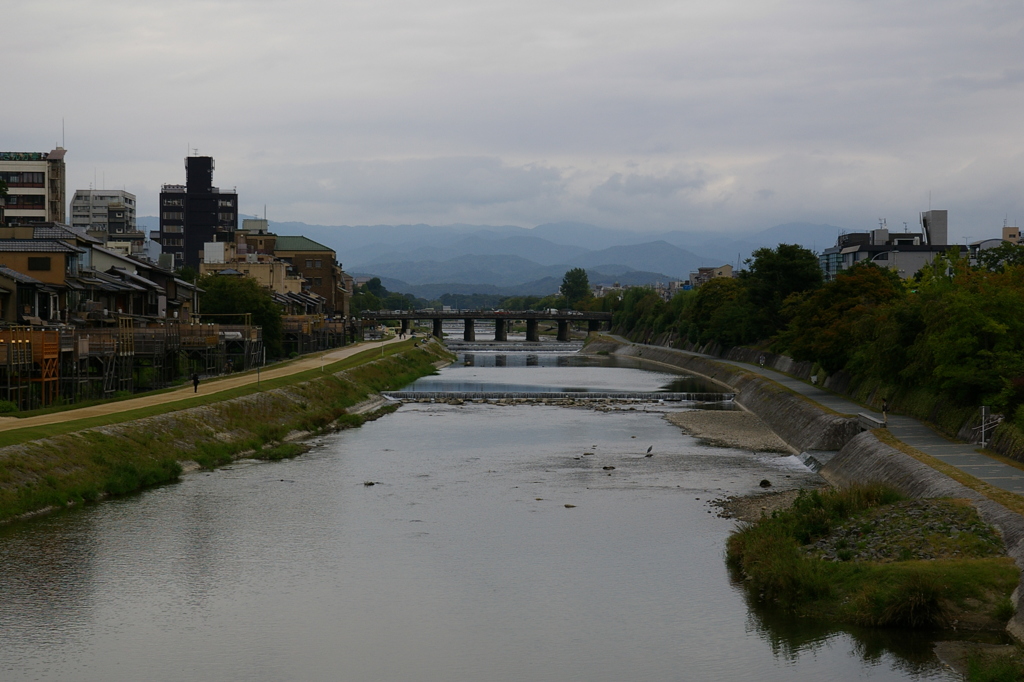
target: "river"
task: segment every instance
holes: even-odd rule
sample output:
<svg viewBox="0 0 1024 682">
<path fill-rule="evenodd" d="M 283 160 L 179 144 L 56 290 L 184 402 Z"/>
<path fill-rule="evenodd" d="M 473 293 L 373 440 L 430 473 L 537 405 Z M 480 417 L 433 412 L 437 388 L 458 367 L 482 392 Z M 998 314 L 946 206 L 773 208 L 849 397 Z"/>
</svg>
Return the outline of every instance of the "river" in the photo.
<svg viewBox="0 0 1024 682">
<path fill-rule="evenodd" d="M 724 541 L 736 522 L 718 517 L 711 499 L 756 491 L 765 477 L 779 490 L 815 480 L 795 457 L 705 446 L 662 419 L 662 412 L 684 407 L 655 402 L 608 411 L 581 407 L 413 404 L 359 428 L 315 439 L 312 451 L 294 460 L 270 463 L 243 461 L 216 471 L 188 474 L 177 484 L 0 528 L 0 680 L 510 681 L 813 680 L 958 680 L 933 658 L 928 638 L 889 633 L 829 629 L 753 611 L 723 564 Z M 474 353 L 412 387 L 427 390 L 688 390 L 701 384 L 685 378 L 556 353 Z"/>
</svg>

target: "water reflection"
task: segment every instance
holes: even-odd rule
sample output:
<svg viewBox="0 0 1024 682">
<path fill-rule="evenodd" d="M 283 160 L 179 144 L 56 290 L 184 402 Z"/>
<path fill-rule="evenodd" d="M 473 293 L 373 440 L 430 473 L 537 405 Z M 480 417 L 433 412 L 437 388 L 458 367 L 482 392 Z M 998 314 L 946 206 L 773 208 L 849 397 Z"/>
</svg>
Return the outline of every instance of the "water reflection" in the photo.
<svg viewBox="0 0 1024 682">
<path fill-rule="evenodd" d="M 824 679 L 944 679 L 920 642 L 906 644 L 843 630 L 826 630 L 760 610 L 730 580 L 722 560 L 724 540 L 733 523 L 711 514 L 710 498 L 753 491 L 765 477 L 782 489 L 816 479 L 795 457 L 704 446 L 644 407 L 611 415 L 593 410 L 519 406 L 418 404 L 403 406 L 393 415 L 317 441 L 312 452 L 289 462 L 236 464 L 214 472 L 189 475 L 177 485 L 0 530 L 0 678 L 15 680 L 339 679 L 509 682 L 538 679 L 802 682 Z M 506 367 L 488 353 L 475 353 L 472 365 L 456 364 L 430 380 L 455 384 L 571 386 L 578 389 L 655 390 L 686 378 L 539 354 L 504 354 Z"/>
<path fill-rule="evenodd" d="M 951 672 L 935 657 L 934 647 L 938 634 L 933 632 L 919 632 L 896 629 L 881 629 L 852 626 L 837 626 L 806 618 L 799 618 L 757 600 L 746 587 L 739 572 L 730 568 L 730 579 L 733 586 L 743 597 L 748 609 L 748 629 L 761 637 L 767 644 L 776 658 L 792 663 L 797 663 L 808 656 L 816 656 L 824 650 L 845 644 L 850 647 L 850 655 L 873 667 L 883 666 L 902 671 L 918 679 L 950 679 Z"/>
<path fill-rule="evenodd" d="M 0 614 L 0 664 L 9 656 L 35 655 L 35 647 L 54 646 L 54 639 L 60 647 L 76 647 L 93 612 L 94 559 L 98 550 L 92 522 L 86 515 L 61 513 L 32 523 L 22 523 L 0 528 L 0 601 L 3 605 Z M 23 633 L 22 637 L 11 639 L 2 634 L 14 631 Z"/>
<path fill-rule="evenodd" d="M 406 388 L 413 391 L 458 392 L 584 392 L 599 391 L 718 393 L 723 390 L 721 386 L 697 377 L 674 374 L 667 372 L 637 371 L 635 361 L 610 357 L 581 356 L 575 353 L 557 352 L 534 353 L 530 352 L 514 353 L 466 352 L 459 355 L 456 363 L 436 376 L 424 377 Z"/>
</svg>

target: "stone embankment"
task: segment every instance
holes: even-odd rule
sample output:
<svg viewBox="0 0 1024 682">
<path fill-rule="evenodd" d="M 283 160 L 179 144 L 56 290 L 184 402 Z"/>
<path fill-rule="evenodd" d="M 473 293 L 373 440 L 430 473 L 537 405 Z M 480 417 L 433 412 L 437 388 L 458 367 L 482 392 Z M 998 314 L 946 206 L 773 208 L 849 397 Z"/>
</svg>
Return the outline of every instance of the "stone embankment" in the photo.
<svg viewBox="0 0 1024 682">
<path fill-rule="evenodd" d="M 968 500 L 977 510 L 982 519 L 999 529 L 1008 554 L 1022 570 L 1022 582 L 1011 597 L 1017 612 L 1007 625 L 1007 631 L 1024 643 L 1024 557 L 1024 517 L 878 439 L 873 433 L 861 430 L 856 420 L 829 412 L 820 406 L 768 380 L 734 366 L 667 348 L 622 343 L 604 338 L 589 343 L 584 352 L 631 357 L 650 363 L 678 368 L 714 381 L 735 391 L 740 405 L 758 416 L 779 436 L 798 451 L 821 450 L 839 451 L 819 472 L 826 481 L 836 486 L 875 482 L 888 484 L 911 498 L 948 498 Z M 792 367 L 793 373 L 799 374 L 806 367 Z M 737 358 L 756 362 L 756 358 Z"/>
<path fill-rule="evenodd" d="M 426 344 L 340 371 L 280 387 L 138 419 L 49 437 L 0 448 L 0 521 L 133 491 L 177 479 L 183 469 L 198 466 L 213 467 L 243 456 L 275 455 L 283 444 L 316 432 L 358 425 L 386 406 L 378 395 L 379 391 L 395 389 L 434 371 L 434 363 L 448 357 L 441 344 Z"/>
<path fill-rule="evenodd" d="M 682 369 L 714 381 L 736 395 L 736 402 L 762 419 L 777 434 L 796 451 L 837 450 L 861 430 L 855 419 L 824 411 L 820 406 L 757 375 L 729 365 L 668 348 L 630 344 L 620 344 L 611 340 L 599 340 L 589 343 L 584 352 L 592 354 L 607 352 L 623 357 L 631 357 L 650 363 Z"/>
</svg>

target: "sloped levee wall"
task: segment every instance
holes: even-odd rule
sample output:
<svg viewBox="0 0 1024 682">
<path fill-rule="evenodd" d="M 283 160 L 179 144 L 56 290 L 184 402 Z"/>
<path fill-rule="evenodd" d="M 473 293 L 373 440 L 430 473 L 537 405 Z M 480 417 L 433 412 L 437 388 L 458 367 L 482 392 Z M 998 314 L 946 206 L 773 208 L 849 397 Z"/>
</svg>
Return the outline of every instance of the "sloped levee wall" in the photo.
<svg viewBox="0 0 1024 682">
<path fill-rule="evenodd" d="M 36 440 L 0 448 L 0 521 L 129 492 L 178 479 L 184 462 L 192 461 L 204 466 L 216 466 L 248 453 L 267 453 L 302 434 L 360 424 L 366 419 L 360 405 L 381 390 L 395 389 L 434 371 L 435 363 L 450 359 L 440 343 L 432 343 L 364 363 L 339 373 L 260 392 L 149 417 Z"/>
<path fill-rule="evenodd" d="M 819 450 L 839 451 L 819 472 L 831 485 L 844 486 L 856 483 L 878 482 L 890 485 L 909 497 L 920 498 L 947 497 L 970 500 L 984 520 L 1001 530 L 1008 554 L 1022 571 L 1022 580 L 1013 596 L 1016 613 L 1007 626 L 1007 631 L 1019 641 L 1024 642 L 1024 518 L 908 455 L 883 443 L 872 432 L 862 432 L 854 420 L 831 414 L 820 407 L 756 375 L 711 359 L 699 357 L 668 348 L 631 344 L 627 345 L 604 339 L 587 344 L 585 353 L 605 352 L 683 369 L 712 380 L 735 391 L 737 402 L 754 413 L 791 446 L 798 451 Z M 810 375 L 809 363 L 794 363 L 788 367 L 777 366 L 781 356 L 773 356 L 772 367 L 796 376 Z M 744 354 L 741 349 L 733 349 L 725 357 L 746 362 L 757 362 L 759 354 L 754 350 Z"/>
<path fill-rule="evenodd" d="M 710 379 L 735 392 L 737 403 L 756 414 L 796 451 L 819 450 L 838 450 L 860 430 L 856 420 L 827 412 L 802 397 L 763 378 L 735 367 L 670 348 L 619 343 L 601 340 L 589 343 L 584 351 L 590 354 L 602 352 L 682 369 Z"/>
</svg>

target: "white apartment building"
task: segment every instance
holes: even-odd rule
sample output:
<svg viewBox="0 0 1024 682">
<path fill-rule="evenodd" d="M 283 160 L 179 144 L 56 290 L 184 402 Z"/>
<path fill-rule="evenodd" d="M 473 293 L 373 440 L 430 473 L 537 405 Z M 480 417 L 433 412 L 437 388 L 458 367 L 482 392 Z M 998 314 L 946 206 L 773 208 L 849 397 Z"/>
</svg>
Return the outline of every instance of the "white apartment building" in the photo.
<svg viewBox="0 0 1024 682">
<path fill-rule="evenodd" d="M 136 198 L 134 194 L 121 190 L 90 190 L 76 190 L 71 202 L 71 225 L 86 231 L 89 235 L 102 240 L 105 244 L 109 241 L 143 243 L 145 235 L 137 230 L 136 221 Z"/>
<path fill-rule="evenodd" d="M 66 151 L 61 146 L 49 152 L 0 152 L 0 178 L 8 186 L 8 195 L 2 208 L 4 218 L 8 224 L 22 224 L 51 222 L 66 223 L 65 201 L 66 172 L 64 158 Z"/>
</svg>

